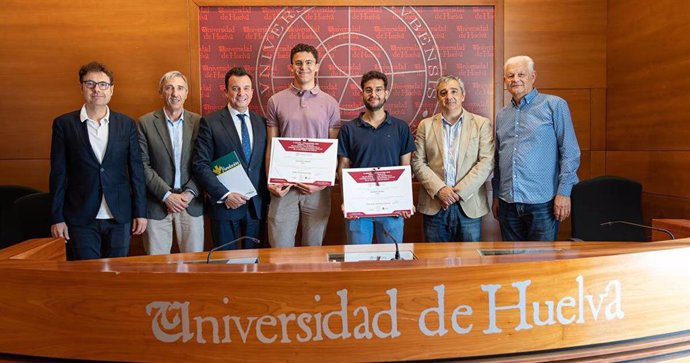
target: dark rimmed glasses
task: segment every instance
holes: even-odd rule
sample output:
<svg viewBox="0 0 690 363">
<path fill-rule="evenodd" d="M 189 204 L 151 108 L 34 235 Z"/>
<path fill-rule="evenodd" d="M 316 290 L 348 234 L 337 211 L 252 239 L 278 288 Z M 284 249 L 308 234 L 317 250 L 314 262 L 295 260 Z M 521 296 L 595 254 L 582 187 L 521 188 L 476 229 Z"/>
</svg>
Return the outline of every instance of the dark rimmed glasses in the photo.
<svg viewBox="0 0 690 363">
<path fill-rule="evenodd" d="M 81 83 L 87 87 L 89 89 L 94 89 L 97 85 L 100 90 L 108 90 L 112 84 L 107 82 L 97 82 L 89 80 L 87 81 L 82 81 Z"/>
</svg>

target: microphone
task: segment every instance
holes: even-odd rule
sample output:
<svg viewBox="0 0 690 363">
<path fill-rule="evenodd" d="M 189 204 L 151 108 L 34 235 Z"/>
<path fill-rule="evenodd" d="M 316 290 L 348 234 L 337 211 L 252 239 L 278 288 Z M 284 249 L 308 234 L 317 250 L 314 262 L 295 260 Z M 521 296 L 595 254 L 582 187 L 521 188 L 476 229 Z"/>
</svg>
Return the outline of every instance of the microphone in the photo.
<svg viewBox="0 0 690 363">
<path fill-rule="evenodd" d="M 671 231 L 667 229 L 649 226 L 635 223 L 626 221 L 622 221 L 618 220 L 620 221 L 612 221 L 601 223 L 600 226 L 611 226 L 617 224 L 621 224 L 634 226 L 658 231 L 666 233 L 671 239 L 671 240 L 675 240 L 675 237 Z"/>
<path fill-rule="evenodd" d="M 299 90 L 297 93 L 298 96 L 301 97 L 304 95 L 305 91 L 306 90 Z"/>
<path fill-rule="evenodd" d="M 382 226 L 382 230 L 384 235 L 388 238 L 389 238 L 394 242 L 395 246 L 395 254 L 393 259 L 391 260 L 400 260 L 401 258 L 398 244 L 399 244 L 395 237 L 394 237 L 388 232 L 386 228 Z"/>
<path fill-rule="evenodd" d="M 241 237 L 218 246 L 211 249 L 208 254 L 206 263 L 209 264 L 210 262 L 212 253 L 230 246 L 238 242 L 246 239 L 252 242 L 256 245 L 260 245 L 261 241 L 258 239 L 253 237 L 247 236 L 241 236 Z"/>
</svg>

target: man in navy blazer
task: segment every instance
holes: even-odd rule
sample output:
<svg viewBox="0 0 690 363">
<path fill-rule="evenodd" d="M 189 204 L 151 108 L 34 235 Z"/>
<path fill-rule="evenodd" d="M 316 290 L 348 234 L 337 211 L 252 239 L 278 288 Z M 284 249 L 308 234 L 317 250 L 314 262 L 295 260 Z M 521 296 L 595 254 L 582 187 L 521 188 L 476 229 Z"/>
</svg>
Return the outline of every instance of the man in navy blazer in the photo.
<svg viewBox="0 0 690 363">
<path fill-rule="evenodd" d="M 138 141 L 136 125 L 132 119 L 125 115 L 110 110 L 108 104 L 112 96 L 114 88 L 112 72 L 103 64 L 92 62 L 81 67 L 79 74 L 81 89 L 85 103 L 81 109 L 60 116 L 53 121 L 51 156 L 50 189 L 52 200 L 52 221 L 51 232 L 54 237 L 62 237 L 70 241 L 74 258 L 83 259 L 128 256 L 130 234 L 142 234 L 146 228 L 146 203 L 144 173 Z"/>
<path fill-rule="evenodd" d="M 265 119 L 248 109 L 253 95 L 252 78 L 242 67 L 234 67 L 225 74 L 225 84 L 228 106 L 201 119 L 193 162 L 193 171 L 198 181 L 207 194 L 207 209 L 210 214 L 214 245 L 217 247 L 244 236 L 260 239 L 263 234 L 263 228 L 267 195 L 264 154 L 266 146 L 266 130 Z M 210 163 L 234 151 L 258 194 L 250 198 L 238 193 L 230 192 L 217 178 L 211 169 Z M 239 244 L 231 244 L 224 249 L 237 249 Z M 243 243 L 244 248 L 257 247 L 252 244 Z"/>
</svg>

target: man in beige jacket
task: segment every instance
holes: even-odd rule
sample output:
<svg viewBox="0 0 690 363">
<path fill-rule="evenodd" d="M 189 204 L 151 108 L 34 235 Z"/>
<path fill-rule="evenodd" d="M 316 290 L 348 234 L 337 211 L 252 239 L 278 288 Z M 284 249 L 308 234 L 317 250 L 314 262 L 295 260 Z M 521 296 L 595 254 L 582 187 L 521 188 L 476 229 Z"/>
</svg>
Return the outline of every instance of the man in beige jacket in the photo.
<svg viewBox="0 0 690 363">
<path fill-rule="evenodd" d="M 425 239 L 431 242 L 460 241 L 479 241 L 481 237 L 481 217 L 489 212 L 485 182 L 492 171 L 494 160 L 494 142 L 492 125 L 489 119 L 469 112 L 462 107 L 465 96 L 464 84 L 461 79 L 455 76 L 445 76 L 440 78 L 437 84 L 437 100 L 442 112 L 420 121 L 415 138 L 416 150 L 412 162 L 413 171 L 421 185 L 417 210 L 423 214 Z"/>
</svg>

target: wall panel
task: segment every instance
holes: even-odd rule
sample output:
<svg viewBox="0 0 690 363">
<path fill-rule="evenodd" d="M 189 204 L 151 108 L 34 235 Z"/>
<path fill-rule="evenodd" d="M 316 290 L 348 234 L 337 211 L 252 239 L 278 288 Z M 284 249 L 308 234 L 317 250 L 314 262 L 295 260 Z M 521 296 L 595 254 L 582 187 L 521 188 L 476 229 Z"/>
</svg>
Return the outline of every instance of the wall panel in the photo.
<svg viewBox="0 0 690 363">
<path fill-rule="evenodd" d="M 599 151 L 606 150 L 606 89 L 591 89 L 590 120 L 590 149 Z"/>
<path fill-rule="evenodd" d="M 651 220 L 656 218 L 661 219 L 676 219 L 681 218 L 686 219 L 690 218 L 690 198 L 684 198 L 672 196 L 666 196 L 648 193 L 643 192 L 642 202 L 643 206 L 643 216 L 646 224 L 651 224 Z"/>
<path fill-rule="evenodd" d="M 590 178 L 606 175 L 606 151 L 590 151 Z"/>
<path fill-rule="evenodd" d="M 135 118 L 160 106 L 160 99 L 157 94 L 158 80 L 165 71 L 175 68 L 189 75 L 191 68 L 189 50 L 190 36 L 187 0 L 99 1 L 3 1 L 3 9 L 0 13 L 0 53 L 4 55 L 0 61 L 0 108 L 6 116 L 0 119 L 0 161 L 17 163 L 26 160 L 48 162 L 52 121 L 56 116 L 79 108 L 82 104 L 77 72 L 80 65 L 92 60 L 104 62 L 113 70 L 116 85 L 111 105 L 112 109 L 129 115 Z M 40 183 L 47 187 L 48 169 L 27 173 L 9 174 L 17 169 L 3 170 L 0 179 L 13 181 L 17 184 L 35 185 L 38 180 L 46 180 Z"/>
<path fill-rule="evenodd" d="M 688 150 L 690 146 L 690 128 L 686 119 L 690 113 L 690 90 L 687 85 L 690 81 L 689 67 L 690 41 L 690 24 L 687 20 L 687 15 L 690 10 L 690 2 L 667 0 L 655 1 L 629 0 L 625 1 L 609 1 L 608 56 L 608 96 L 607 145 L 609 150 Z"/>
<path fill-rule="evenodd" d="M 0 174 L 0 185 L 20 185 L 32 187 L 39 190 L 48 191 L 48 176 L 50 169 L 50 162 L 46 159 L 41 159 L 37 160 L 0 160 L 0 170 L 3 170 Z"/>
<path fill-rule="evenodd" d="M 606 169 L 608 174 L 622 176 L 642 182 L 644 192 L 675 197 L 690 198 L 690 167 L 690 151 L 608 151 L 606 159 Z"/>
<path fill-rule="evenodd" d="M 505 0 L 505 43 L 504 54 L 506 58 L 516 55 L 525 54 L 533 57 L 537 65 L 538 86 L 545 88 L 606 88 L 606 1 L 576 0 L 561 1 L 539 0 Z"/>
<path fill-rule="evenodd" d="M 643 204 L 646 221 L 656 218 L 690 218 L 690 192 L 687 186 L 690 181 L 690 128 L 687 120 L 690 113 L 690 93 L 689 82 L 690 24 L 687 20 L 687 15 L 690 10 L 690 2 L 684 1 L 663 0 L 657 1 L 628 0 L 624 1 L 609 1 L 608 26 L 608 56 L 607 69 L 608 75 L 606 137 L 606 173 L 630 177 L 642 183 L 644 193 Z"/>
</svg>

